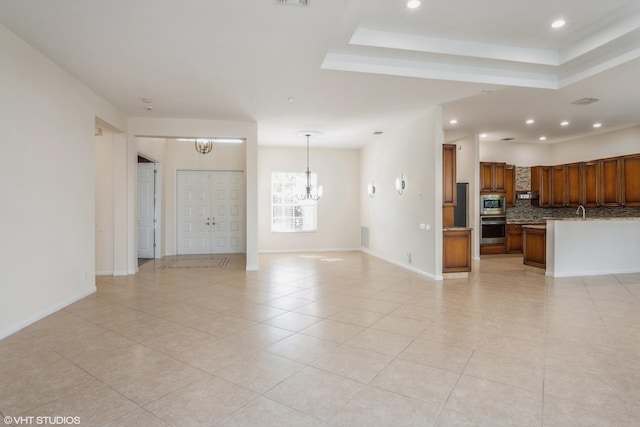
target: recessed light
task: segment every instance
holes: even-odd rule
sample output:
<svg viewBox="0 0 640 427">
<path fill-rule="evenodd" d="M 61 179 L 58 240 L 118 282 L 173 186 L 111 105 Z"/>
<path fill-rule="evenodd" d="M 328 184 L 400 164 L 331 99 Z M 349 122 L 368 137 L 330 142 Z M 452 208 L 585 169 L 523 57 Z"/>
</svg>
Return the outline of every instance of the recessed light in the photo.
<svg viewBox="0 0 640 427">
<path fill-rule="evenodd" d="M 525 123 L 529 125 L 536 123 L 535 122 L 535 120 L 533 119 L 527 119 Z"/>
<path fill-rule="evenodd" d="M 456 119 L 452 119 L 448 122 L 453 125 L 454 125 L 458 123 L 458 120 Z"/>
<path fill-rule="evenodd" d="M 594 128 L 598 128 L 602 127 L 602 123 L 598 122 L 594 123 L 593 126 Z"/>
<path fill-rule="evenodd" d="M 150 98 L 141 98 L 141 101 L 144 103 L 148 103 L 146 104 L 152 103 L 152 99 Z"/>
<path fill-rule="evenodd" d="M 558 19 L 551 24 L 551 27 L 555 29 L 562 28 L 566 23 L 567 22 L 561 19 Z"/>
<path fill-rule="evenodd" d="M 539 138 L 540 141 L 545 141 L 547 139 L 546 136 L 542 136 L 540 137 Z"/>
<path fill-rule="evenodd" d="M 407 7 L 411 9 L 414 9 L 420 6 L 421 2 L 420 0 L 409 0 L 407 3 Z"/>
<path fill-rule="evenodd" d="M 479 135 L 481 138 L 486 138 L 488 135 L 485 133 L 483 133 Z"/>
<path fill-rule="evenodd" d="M 567 126 L 569 125 L 569 121 L 565 121 L 567 120 L 563 121 L 559 124 L 562 126 Z"/>
</svg>

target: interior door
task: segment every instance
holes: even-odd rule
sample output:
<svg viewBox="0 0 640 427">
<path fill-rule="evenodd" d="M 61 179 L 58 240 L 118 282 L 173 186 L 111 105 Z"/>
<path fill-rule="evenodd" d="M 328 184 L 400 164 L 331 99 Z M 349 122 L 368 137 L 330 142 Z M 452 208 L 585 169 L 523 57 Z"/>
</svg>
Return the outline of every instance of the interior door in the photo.
<svg viewBox="0 0 640 427">
<path fill-rule="evenodd" d="M 155 163 L 138 163 L 138 258 L 155 258 Z"/>
<path fill-rule="evenodd" d="M 244 225 L 244 186 L 243 171 L 178 171 L 178 205 L 177 226 L 178 254 L 206 254 L 239 253 L 245 252 Z"/>
</svg>

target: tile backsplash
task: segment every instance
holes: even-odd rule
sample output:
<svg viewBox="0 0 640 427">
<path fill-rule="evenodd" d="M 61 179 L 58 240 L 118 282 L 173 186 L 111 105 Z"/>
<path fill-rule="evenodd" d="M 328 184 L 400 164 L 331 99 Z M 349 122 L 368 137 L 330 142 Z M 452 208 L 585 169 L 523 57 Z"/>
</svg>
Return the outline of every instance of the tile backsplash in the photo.
<svg viewBox="0 0 640 427">
<path fill-rule="evenodd" d="M 546 217 L 561 218 L 576 217 L 576 208 L 541 208 L 536 206 L 532 206 L 530 200 L 516 200 L 516 205 L 512 208 L 507 208 L 507 220 L 514 220 L 536 221 Z M 640 207 L 586 207 L 586 217 L 604 218 L 617 217 L 640 217 Z M 515 170 L 516 182 L 516 191 L 531 191 L 531 167 L 520 167 L 516 166 Z"/>
<path fill-rule="evenodd" d="M 536 206 L 532 206 L 530 200 L 516 200 L 516 205 L 512 208 L 507 208 L 507 220 L 541 221 L 544 217 L 563 218 L 577 217 L 576 208 L 541 208 Z M 586 216 L 592 218 L 630 217 L 640 217 L 640 207 L 586 207 Z"/>
</svg>

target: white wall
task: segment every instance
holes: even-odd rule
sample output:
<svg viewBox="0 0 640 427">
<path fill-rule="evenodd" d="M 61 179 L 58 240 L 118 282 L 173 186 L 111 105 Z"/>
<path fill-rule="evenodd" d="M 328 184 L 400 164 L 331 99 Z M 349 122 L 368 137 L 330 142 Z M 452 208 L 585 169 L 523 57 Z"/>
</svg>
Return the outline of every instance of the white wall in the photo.
<svg viewBox="0 0 640 427">
<path fill-rule="evenodd" d="M 640 153 L 640 125 L 629 128 L 608 132 L 553 144 L 546 144 L 480 141 L 480 161 L 488 161 L 503 162 L 520 166 L 552 165 L 592 160 L 629 154 Z"/>
<path fill-rule="evenodd" d="M 552 146 L 547 144 L 524 143 L 495 141 L 480 141 L 480 152 L 479 159 L 483 162 L 502 162 L 519 166 L 532 166 L 549 164 L 551 158 Z"/>
<path fill-rule="evenodd" d="M 113 133 L 103 130 L 103 134 L 95 137 L 96 190 L 95 203 L 96 208 L 95 219 L 96 246 L 95 263 L 96 275 L 112 275 L 114 270 L 114 148 Z"/>
<path fill-rule="evenodd" d="M 640 153 L 640 126 L 609 132 L 569 141 L 551 145 L 551 159 L 550 164 L 561 164 L 580 161 L 586 161 L 629 154 Z"/>
<path fill-rule="evenodd" d="M 177 141 L 173 138 L 138 138 L 138 152 L 157 162 L 161 172 L 162 181 L 160 187 L 162 191 L 160 208 L 162 211 L 161 215 L 162 243 L 161 251 L 163 255 L 176 255 L 176 183 L 178 170 L 222 170 L 245 171 L 245 144 L 215 144 L 212 152 L 205 155 L 196 152 L 193 143 Z"/>
<path fill-rule="evenodd" d="M 479 191 L 479 137 L 476 135 L 472 135 L 449 143 L 456 145 L 458 149 L 456 153 L 456 178 L 457 182 L 469 182 L 468 207 L 468 227 L 472 227 L 472 255 L 474 259 L 479 259 L 480 255 L 479 253 L 480 229 L 478 222 L 479 214 L 479 203 L 478 199 Z"/>
<path fill-rule="evenodd" d="M 0 283 L 0 339 L 80 298 L 95 291 L 95 126 L 96 116 L 124 130 L 125 118 L 113 107 L 0 24 L 0 76 L 0 115 L 2 122 L 0 129 L 0 199 L 3 203 L 0 215 L 0 269 L 2 276 Z"/>
<path fill-rule="evenodd" d="M 258 223 L 258 240 L 260 252 L 284 252 L 350 250 L 359 249 L 360 245 L 359 210 L 360 177 L 359 150 L 326 149 L 310 147 L 310 170 L 318 175 L 318 184 L 323 186 L 324 195 L 317 203 L 318 232 L 292 233 L 275 233 L 271 231 L 271 172 L 304 172 L 306 168 L 306 148 L 260 147 L 258 151 L 258 204 L 259 208 Z"/>
<path fill-rule="evenodd" d="M 361 175 L 359 192 L 361 201 L 361 225 L 370 228 L 370 247 L 366 252 L 434 279 L 442 279 L 442 144 L 444 140 L 441 125 L 441 107 L 435 107 L 388 130 L 361 150 Z M 406 191 L 400 196 L 395 189 L 395 178 L 402 172 L 406 178 Z M 365 189 L 372 179 L 376 182 L 376 193 L 374 198 L 369 198 Z M 430 230 L 420 230 L 420 224 L 430 225 Z M 411 262 L 408 257 L 407 252 L 411 252 Z"/>
<path fill-rule="evenodd" d="M 143 118 L 138 117 L 128 119 L 128 136 L 129 146 L 128 157 L 131 171 L 128 185 L 131 192 L 135 197 L 137 180 L 133 172 L 137 170 L 137 150 L 145 148 L 138 145 L 138 137 L 172 138 L 189 137 L 235 137 L 246 139 L 243 147 L 245 156 L 242 166 L 235 156 L 234 158 L 239 170 L 245 170 L 246 208 L 246 261 L 248 270 L 258 269 L 257 242 L 258 226 L 257 214 L 258 210 L 257 199 L 257 124 L 253 122 L 195 119 Z M 225 149 L 218 143 L 213 152 L 204 157 L 196 152 L 192 145 L 185 143 L 187 145 L 171 148 L 170 143 L 166 148 L 168 152 L 165 163 L 172 157 L 173 170 L 180 168 L 216 168 L 225 164 Z M 167 207 L 175 199 L 175 177 L 171 183 L 171 168 L 162 164 L 164 184 L 174 186 L 165 190 L 165 212 L 170 216 L 164 216 L 164 226 L 168 229 L 175 220 L 174 213 Z M 130 201 L 129 228 L 134 231 L 137 216 L 136 201 L 134 196 Z M 165 241 L 165 248 L 168 254 L 175 246 L 173 233 L 167 233 Z M 135 246 L 131 251 L 131 262 L 135 262 Z"/>
</svg>

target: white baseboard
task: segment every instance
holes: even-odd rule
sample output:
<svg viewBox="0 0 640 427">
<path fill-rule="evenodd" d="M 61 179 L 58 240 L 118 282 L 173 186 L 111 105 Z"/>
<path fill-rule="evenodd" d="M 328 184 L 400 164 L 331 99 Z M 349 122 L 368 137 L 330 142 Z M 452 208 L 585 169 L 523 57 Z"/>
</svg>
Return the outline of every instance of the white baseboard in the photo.
<svg viewBox="0 0 640 427">
<path fill-rule="evenodd" d="M 67 301 L 49 308 L 18 323 L 0 331 L 0 340 L 19 331 L 20 330 L 66 307 L 83 298 L 96 292 L 96 287 L 94 286 L 93 288 Z"/>
<path fill-rule="evenodd" d="M 437 276 L 418 269 L 412 266 L 398 262 L 375 253 L 370 250 L 365 248 L 360 248 L 361 251 L 377 258 L 402 268 L 415 273 L 432 280 L 437 281 L 443 281 L 443 276 L 441 275 Z"/>
</svg>

